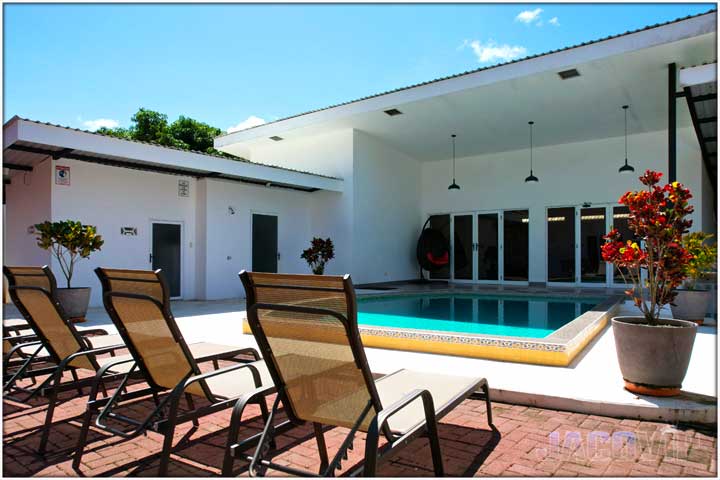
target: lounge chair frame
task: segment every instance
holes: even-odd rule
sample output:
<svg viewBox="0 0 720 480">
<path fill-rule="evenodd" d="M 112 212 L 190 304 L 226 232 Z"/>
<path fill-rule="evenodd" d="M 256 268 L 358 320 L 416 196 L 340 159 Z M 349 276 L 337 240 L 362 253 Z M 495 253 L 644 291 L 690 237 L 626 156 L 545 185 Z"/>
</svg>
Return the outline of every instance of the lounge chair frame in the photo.
<svg viewBox="0 0 720 480">
<path fill-rule="evenodd" d="M 289 304 L 257 303 L 254 287 L 311 290 L 339 293 L 340 289 L 327 287 L 255 283 L 248 272 L 242 271 L 240 276 L 246 292 L 248 322 L 267 364 L 278 393 L 259 439 L 250 438 L 258 443 L 255 453 L 251 456 L 241 454 L 248 446 L 247 442 L 234 443 L 240 418 L 233 413 L 223 469 L 223 476 L 231 475 L 233 458 L 241 458 L 250 462 L 249 471 L 250 476 L 264 475 L 266 469 L 273 469 L 287 474 L 303 476 L 333 476 L 341 467 L 341 462 L 348 458 L 347 451 L 352 449 L 354 437 L 365 418 L 374 409 L 376 413 L 373 417 L 366 435 L 364 462 L 347 474 L 350 476 L 375 476 L 378 464 L 390 453 L 394 454 L 418 437 L 426 433 L 429 439 L 435 476 L 444 476 L 444 470 L 436 421 L 461 403 L 468 396 L 461 392 L 448 402 L 444 410 L 436 413 L 432 396 L 428 390 L 416 389 L 391 405 L 382 406 L 364 351 L 357 326 L 357 305 L 350 275 L 345 275 L 342 280 L 346 300 L 347 316 L 331 309 Z M 323 425 L 313 422 L 321 463 L 319 474 L 275 463 L 267 459 L 273 437 L 279 430 L 305 423 L 293 410 L 291 402 L 287 401 L 287 388 L 275 365 L 275 357 L 258 318 L 259 310 L 271 310 L 334 317 L 343 325 L 357 366 L 362 373 L 370 399 L 330 462 L 323 435 Z M 418 399 L 422 401 L 425 420 L 401 435 L 394 434 L 389 427 L 387 420 Z M 491 403 L 488 384 L 485 379 L 481 379 L 472 387 L 472 391 L 482 390 L 487 409 L 488 423 L 492 425 Z M 288 420 L 276 426 L 273 421 L 282 400 Z M 378 448 L 381 435 L 388 441 L 382 448 Z M 237 409 L 243 409 L 242 398 L 238 403 Z"/>
<path fill-rule="evenodd" d="M 230 360 L 226 354 L 208 358 L 204 361 L 212 361 L 217 370 L 205 373 L 201 372 L 186 343 L 170 309 L 167 283 L 161 270 L 154 271 L 163 288 L 163 303 L 148 295 L 112 291 L 110 282 L 114 278 L 98 267 L 95 271 L 100 279 L 104 291 L 103 298 L 104 306 L 135 361 L 134 367 L 148 383 L 148 388 L 124 393 L 120 387 L 109 397 L 98 398 L 98 392 L 103 372 L 99 371 L 96 376 L 97 382 L 93 384 L 73 462 L 73 469 L 79 469 L 87 436 L 93 415 L 97 415 L 95 423 L 96 427 L 127 439 L 152 431 L 164 436 L 158 476 L 167 475 L 175 428 L 179 424 L 192 422 L 195 429 L 200 425 L 197 419 L 236 405 L 237 398 L 226 399 L 215 397 L 205 383 L 206 379 L 232 371 L 246 368 L 250 370 L 257 388 L 262 386 L 259 371 L 249 362 L 261 360 L 254 348 L 237 349 L 233 354 L 250 356 L 252 360 L 235 360 L 240 364 L 220 369 L 217 362 L 221 359 Z M 192 369 L 172 388 L 167 388 L 156 383 L 141 353 L 112 302 L 112 298 L 127 298 L 151 302 L 162 312 L 163 318 L 174 339 L 183 352 Z M 139 420 L 126 417 L 113 411 L 120 403 L 151 395 L 156 407 L 144 418 Z M 201 389 L 211 404 L 200 408 L 195 408 L 193 397 L 186 389 L 199 382 Z M 132 426 L 128 431 L 122 431 L 105 424 L 108 417 Z M 254 397 L 249 403 L 259 403 L 263 418 L 267 418 L 268 412 L 264 397 Z M 180 399 L 184 397 L 191 411 L 179 415 Z M 160 400 L 161 393 L 168 394 Z M 104 368 L 112 368 L 111 364 Z"/>
<path fill-rule="evenodd" d="M 96 372 L 101 370 L 95 356 L 105 354 L 114 355 L 115 351 L 124 348 L 123 344 L 93 349 L 89 343 L 75 328 L 68 318 L 54 294 L 56 287 L 55 278 L 48 266 L 42 266 L 42 273 L 19 273 L 13 270 L 18 268 L 3 266 L 4 273 L 8 280 L 10 296 L 18 309 L 34 332 L 34 341 L 16 345 L 4 357 L 4 376 L 8 374 L 7 370 L 12 356 L 22 348 L 30 346 L 36 348 L 3 385 L 4 397 L 14 399 L 9 393 L 13 389 L 27 392 L 27 396 L 19 401 L 26 402 L 37 395 L 48 397 L 48 406 L 38 451 L 41 455 L 45 453 L 55 407 L 58 403 L 57 398 L 59 393 L 70 390 L 76 390 L 82 395 L 82 388 L 91 385 L 97 381 L 95 377 L 79 379 L 76 369 L 83 368 L 70 365 L 73 360 L 85 356 Z M 24 303 L 18 296 L 18 291 L 38 291 L 52 306 L 78 344 L 80 349 L 64 358 L 54 349 L 53 340 L 45 336 L 44 331 L 27 309 Z M 49 284 L 49 290 L 40 286 L 18 285 L 17 276 L 46 277 Z M 34 381 L 36 376 L 49 375 L 33 389 L 17 387 L 16 383 L 21 379 L 30 378 Z M 126 377 L 126 374 L 103 370 L 107 375 L 99 379 L 98 384 L 104 391 L 106 382 Z M 47 361 L 53 365 L 37 368 L 31 368 L 33 364 L 40 361 Z M 62 376 L 67 370 L 71 373 L 74 380 L 62 383 Z M 82 333 L 108 333 L 100 329 L 91 329 Z M 47 357 L 38 357 L 43 347 L 47 352 Z"/>
</svg>

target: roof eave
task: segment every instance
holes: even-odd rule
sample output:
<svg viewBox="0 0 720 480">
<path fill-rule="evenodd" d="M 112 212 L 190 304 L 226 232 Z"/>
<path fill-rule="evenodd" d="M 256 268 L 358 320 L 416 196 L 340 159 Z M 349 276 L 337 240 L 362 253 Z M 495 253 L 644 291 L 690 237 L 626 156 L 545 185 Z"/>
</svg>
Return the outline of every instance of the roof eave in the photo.
<svg viewBox="0 0 720 480">
<path fill-rule="evenodd" d="M 491 66 L 475 71 L 404 88 L 297 115 L 284 119 L 216 137 L 214 141 L 214 147 L 222 151 L 224 147 L 261 138 L 265 138 L 308 126 L 340 119 L 359 114 L 388 109 L 407 103 L 453 93 L 551 70 L 559 70 L 600 59 L 716 32 L 716 11 L 700 15 L 603 39 L 502 64 Z"/>
<path fill-rule="evenodd" d="M 65 148 L 83 152 L 92 152 L 110 157 L 119 157 L 134 161 L 139 165 L 146 164 L 179 168 L 191 171 L 214 173 L 230 177 L 256 179 L 279 185 L 293 185 L 305 188 L 343 192 L 343 181 L 339 179 L 249 162 L 242 162 L 197 153 L 165 148 L 156 145 L 134 142 L 22 119 L 6 122 L 4 129 L 4 149 L 19 141 Z"/>
</svg>

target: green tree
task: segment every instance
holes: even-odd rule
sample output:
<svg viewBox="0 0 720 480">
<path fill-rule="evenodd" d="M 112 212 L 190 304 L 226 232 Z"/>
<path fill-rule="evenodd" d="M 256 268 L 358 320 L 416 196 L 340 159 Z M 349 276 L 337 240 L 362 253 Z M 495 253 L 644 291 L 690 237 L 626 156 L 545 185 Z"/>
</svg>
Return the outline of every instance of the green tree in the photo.
<svg viewBox="0 0 720 480">
<path fill-rule="evenodd" d="M 166 146 L 203 152 L 233 158 L 238 157 L 213 149 L 213 138 L 223 133 L 221 129 L 188 117 L 181 116 L 170 125 L 166 114 L 147 109 L 141 107 L 131 118 L 132 125 L 128 128 L 110 128 L 102 127 L 96 132 L 103 134 L 125 139 L 155 143 Z"/>
<path fill-rule="evenodd" d="M 173 138 L 186 144 L 190 150 L 205 152 L 210 153 L 215 152 L 213 145 L 213 139 L 223 133 L 220 129 L 185 116 L 181 116 L 169 126 L 169 132 Z"/>
</svg>

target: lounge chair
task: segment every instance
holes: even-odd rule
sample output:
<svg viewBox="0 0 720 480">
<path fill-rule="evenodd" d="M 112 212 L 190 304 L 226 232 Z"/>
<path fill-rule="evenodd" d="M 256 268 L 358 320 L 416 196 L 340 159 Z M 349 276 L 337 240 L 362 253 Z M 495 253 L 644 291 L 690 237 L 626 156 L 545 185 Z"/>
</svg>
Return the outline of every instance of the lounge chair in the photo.
<svg viewBox="0 0 720 480">
<path fill-rule="evenodd" d="M 151 430 L 162 434 L 164 438 L 159 470 L 160 477 L 166 475 L 172 448 L 173 437 L 176 425 L 190 421 L 197 427 L 199 418 L 234 406 L 238 397 L 263 386 L 272 390 L 272 381 L 256 350 L 251 348 L 235 349 L 233 357 L 244 355 L 251 358 L 237 365 L 218 369 L 217 358 L 230 359 L 225 351 L 220 354 L 210 352 L 224 346 L 203 345 L 209 352 L 204 359 L 214 357 L 216 370 L 202 373 L 193 351 L 194 346 L 186 343 L 171 312 L 168 297 L 167 283 L 160 272 L 114 270 L 97 268 L 96 272 L 102 284 L 104 306 L 135 360 L 134 366 L 148 382 L 148 388 L 127 393 L 118 387 L 111 397 L 97 398 L 98 386 L 93 385 L 73 463 L 75 469 L 79 468 L 83 454 L 87 434 L 93 415 L 97 414 L 95 426 L 125 438 L 132 438 Z M 112 411 L 119 403 L 151 394 L 157 407 L 143 419 L 130 419 Z M 105 424 L 106 417 L 132 425 L 130 430 L 122 431 Z M 268 414 L 265 398 L 256 397 L 253 402 L 259 404 L 264 418 Z M 180 398 L 185 398 L 190 411 L 178 413 Z M 194 407 L 195 398 L 210 401 L 209 405 Z M 102 378 L 102 372 L 98 372 L 98 379 Z M 166 394 L 161 400 L 160 394 Z"/>
<path fill-rule="evenodd" d="M 241 272 L 240 276 L 246 292 L 249 325 L 264 357 L 278 393 L 253 456 L 247 456 L 241 453 L 247 446 L 236 441 L 238 417 L 232 417 L 223 475 L 231 474 L 233 457 L 250 460 L 249 475 L 264 474 L 268 468 L 287 474 L 308 476 L 314 473 L 275 463 L 266 458 L 275 431 L 290 424 L 313 423 L 321 464 L 319 475 L 332 475 L 338 470 L 358 431 L 367 432 L 364 462 L 348 474 L 375 476 L 378 462 L 389 453 L 394 453 L 424 432 L 429 438 L 435 475 L 440 476 L 444 473 L 436 422 L 477 390 L 482 390 L 487 409 L 488 422 L 492 425 L 491 408 L 488 384 L 484 378 L 447 375 L 403 370 L 375 379 L 367 363 L 357 324 L 356 300 L 350 276 L 287 275 Z M 351 430 L 330 462 L 322 431 L 328 426 L 340 426 Z M 281 400 L 288 420 L 276 426 L 273 421 Z M 379 448 L 381 434 L 388 442 Z M 267 395 L 260 388 L 256 395 Z"/>
<path fill-rule="evenodd" d="M 76 389 L 82 395 L 82 387 L 90 385 L 95 378 L 78 378 L 78 370 L 98 371 L 110 360 L 117 361 L 111 357 L 100 357 L 105 354 L 111 354 L 124 347 L 119 336 L 105 335 L 105 345 L 100 346 L 93 344 L 90 338 L 83 333 L 108 333 L 99 329 L 80 332 L 69 321 L 53 294 L 55 287 L 54 277 L 48 267 L 6 267 L 3 271 L 8 280 L 10 296 L 34 333 L 27 342 L 14 345 L 4 357 L 4 373 L 6 377 L 3 387 L 5 398 L 14 398 L 10 395 L 17 391 L 29 393 L 22 401 L 27 401 L 36 395 L 48 396 L 48 407 L 39 448 L 39 453 L 44 454 L 46 446 L 58 393 Z M 107 376 L 104 380 L 113 380 L 127 375 L 131 367 L 125 363 L 106 370 Z M 32 389 L 17 387 L 18 380 L 31 378 L 34 383 L 36 377 L 46 375 L 45 379 Z M 21 356 L 21 365 L 13 372 L 7 372 L 14 354 Z M 72 381 L 63 381 L 64 372 L 71 372 Z"/>
</svg>

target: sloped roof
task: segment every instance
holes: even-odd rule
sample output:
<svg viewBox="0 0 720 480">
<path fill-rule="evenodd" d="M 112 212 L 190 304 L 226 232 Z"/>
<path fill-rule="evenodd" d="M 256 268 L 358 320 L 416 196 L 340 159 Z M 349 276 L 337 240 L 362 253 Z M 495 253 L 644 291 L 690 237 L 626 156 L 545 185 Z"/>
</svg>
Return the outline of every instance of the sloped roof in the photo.
<svg viewBox="0 0 720 480">
<path fill-rule="evenodd" d="M 173 150 L 207 156 L 233 162 L 233 161 L 240 162 L 283 170 L 298 173 L 336 180 L 339 180 L 339 178 L 308 171 L 255 162 L 238 156 L 231 157 L 204 152 L 163 145 L 156 142 L 150 142 L 131 139 L 127 139 L 92 131 L 75 128 L 67 126 L 20 117 L 16 115 L 5 123 L 6 126 L 16 120 L 20 120 L 53 127 L 115 139 L 116 140 L 148 145 Z"/>
<path fill-rule="evenodd" d="M 665 22 L 646 26 L 638 29 L 593 40 L 541 53 L 520 58 L 506 62 L 499 63 L 435 79 L 374 94 L 348 101 L 339 103 L 324 107 L 289 116 L 234 132 L 229 132 L 221 135 L 215 138 L 221 138 L 239 132 L 249 131 L 258 128 L 282 122 L 291 119 L 343 106 L 394 93 L 419 87 L 492 69 L 533 59 L 598 43 L 605 41 L 680 22 L 690 19 L 717 12 L 717 9 L 711 9 L 706 12 L 690 15 Z"/>
</svg>

